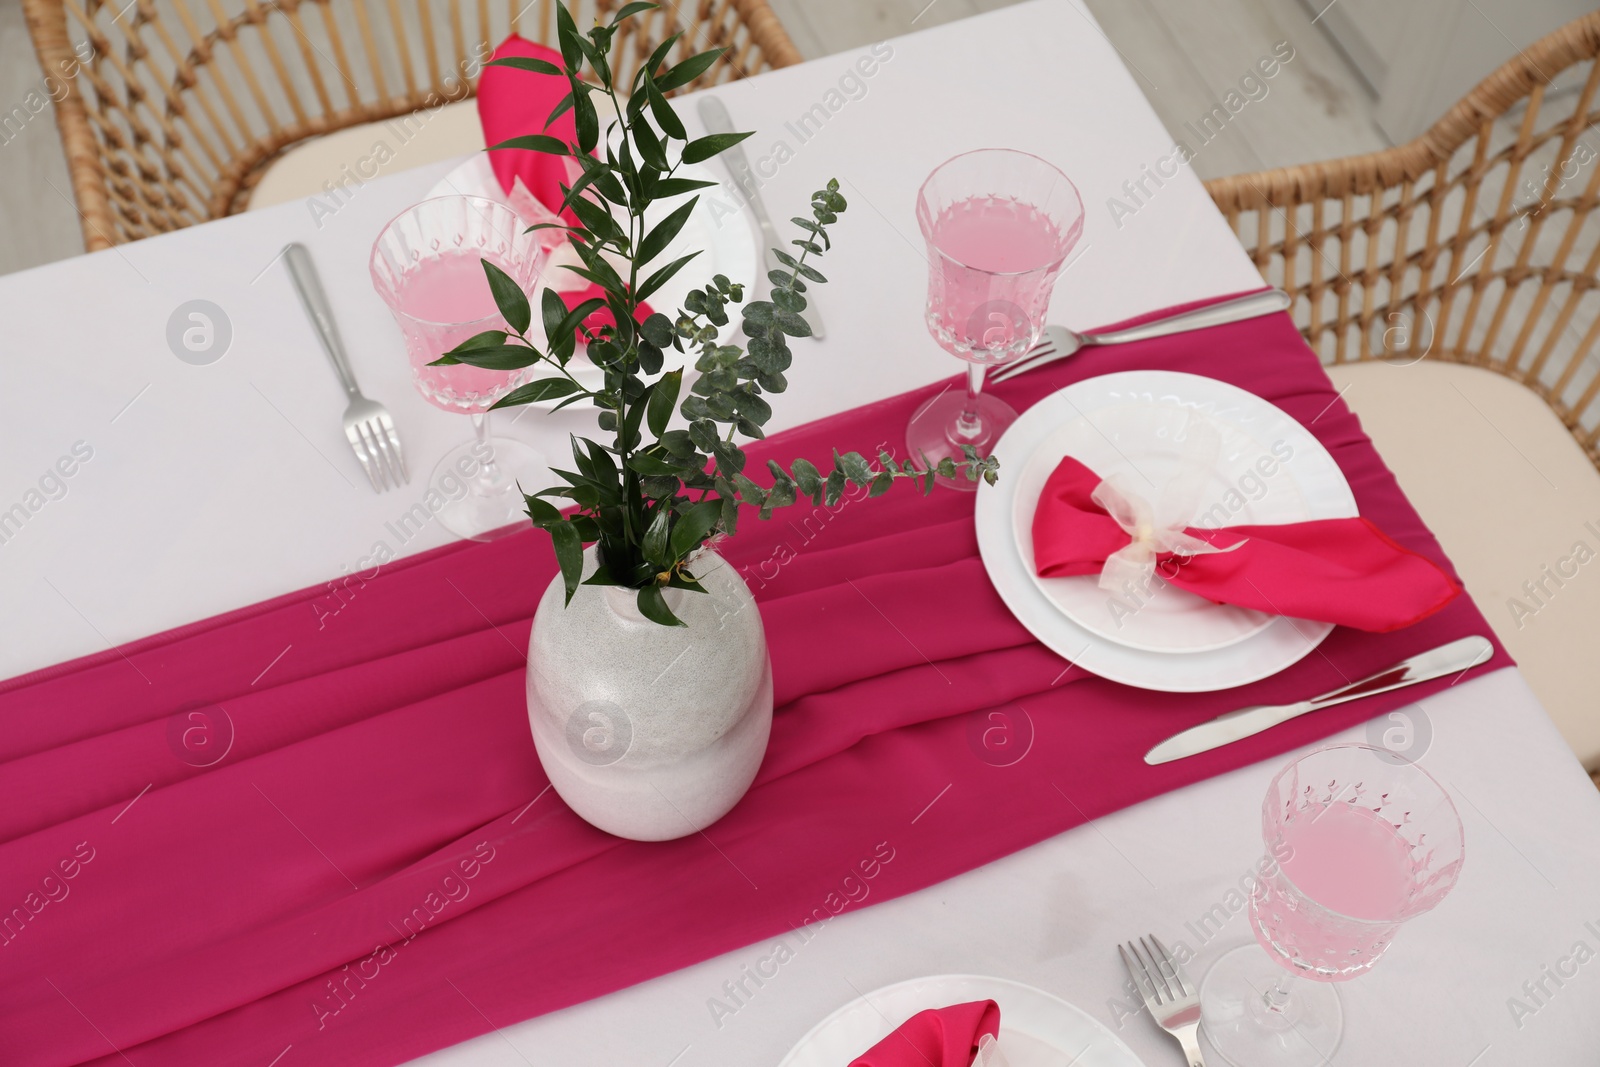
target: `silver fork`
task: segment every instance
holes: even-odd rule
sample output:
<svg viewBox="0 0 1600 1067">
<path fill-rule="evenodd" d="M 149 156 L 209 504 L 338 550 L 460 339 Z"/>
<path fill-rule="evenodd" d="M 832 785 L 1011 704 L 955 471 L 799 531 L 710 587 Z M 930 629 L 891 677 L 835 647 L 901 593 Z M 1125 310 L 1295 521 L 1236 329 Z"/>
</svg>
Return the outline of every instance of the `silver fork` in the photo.
<svg viewBox="0 0 1600 1067">
<path fill-rule="evenodd" d="M 1041 341 L 1020 358 L 990 375 L 990 383 L 998 383 L 1025 372 L 1072 355 L 1084 346 L 1100 346 L 1131 342 L 1243 320 L 1285 310 L 1291 305 L 1291 298 L 1281 289 L 1269 289 L 1114 331 L 1078 333 L 1061 326 L 1048 326 Z"/>
<path fill-rule="evenodd" d="M 384 406 L 365 397 L 359 390 L 334 323 L 331 308 L 307 249 L 299 243 L 291 243 L 284 249 L 284 258 L 297 291 L 333 368 L 350 401 L 343 416 L 344 433 L 376 492 L 410 482 L 394 421 Z"/>
<path fill-rule="evenodd" d="M 1153 1019 L 1179 1042 L 1186 1056 L 1189 1067 L 1205 1067 L 1198 1043 L 1200 1008 L 1198 989 L 1160 941 L 1153 935 L 1117 947 L 1124 964 Z"/>
</svg>

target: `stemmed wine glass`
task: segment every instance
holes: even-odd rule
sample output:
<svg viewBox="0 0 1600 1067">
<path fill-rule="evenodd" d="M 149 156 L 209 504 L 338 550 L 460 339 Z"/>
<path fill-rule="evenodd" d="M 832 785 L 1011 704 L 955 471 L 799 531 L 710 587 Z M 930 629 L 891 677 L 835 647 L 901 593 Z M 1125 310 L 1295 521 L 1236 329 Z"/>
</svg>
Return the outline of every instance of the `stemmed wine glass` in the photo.
<svg viewBox="0 0 1600 1067">
<path fill-rule="evenodd" d="M 956 156 L 932 171 L 919 192 L 916 213 L 928 249 L 929 277 L 926 323 L 940 346 L 968 363 L 966 391 L 945 390 L 919 408 L 908 426 L 909 455 L 936 463 L 947 456 L 962 461 L 965 445 L 984 451 L 1018 418 L 1010 404 L 982 392 L 987 368 L 1020 357 L 1036 343 L 1043 328 L 1052 288 L 1083 229 L 1084 213 L 1077 189 L 1056 167 L 1029 153 L 1006 149 L 983 149 Z M 978 483 L 959 476 L 940 483 L 973 491 Z"/>
<path fill-rule="evenodd" d="M 1235 1067 L 1320 1067 L 1332 1057 L 1342 1034 L 1342 1011 L 1334 983 L 1353 979 L 1375 966 L 1404 922 L 1437 906 L 1456 884 L 1464 858 L 1463 827 L 1450 797 L 1430 774 L 1389 750 L 1363 744 L 1341 744 L 1318 749 L 1287 766 L 1271 781 L 1262 810 L 1264 843 L 1275 862 L 1253 887 L 1248 914 L 1261 949 L 1251 944 L 1224 955 L 1207 974 L 1201 990 L 1202 1027 L 1213 1046 Z"/>
<path fill-rule="evenodd" d="M 531 380 L 536 369 L 492 370 L 463 364 L 430 366 L 439 356 L 479 332 L 508 328 L 496 305 L 480 259 L 489 260 L 527 290 L 547 254 L 511 208 L 489 199 L 462 195 L 423 200 L 394 218 L 376 239 L 369 262 L 373 285 L 390 309 L 405 338 L 414 384 L 425 400 L 445 410 L 471 414 L 475 438 L 445 453 L 430 478 L 430 488 L 465 486 L 464 490 L 446 495 L 435 511 L 443 526 L 460 537 L 485 541 L 518 521 L 525 506 L 520 488 L 530 492 L 548 485 L 550 474 L 542 456 L 526 443 L 488 435 L 488 408 L 511 390 Z"/>
</svg>

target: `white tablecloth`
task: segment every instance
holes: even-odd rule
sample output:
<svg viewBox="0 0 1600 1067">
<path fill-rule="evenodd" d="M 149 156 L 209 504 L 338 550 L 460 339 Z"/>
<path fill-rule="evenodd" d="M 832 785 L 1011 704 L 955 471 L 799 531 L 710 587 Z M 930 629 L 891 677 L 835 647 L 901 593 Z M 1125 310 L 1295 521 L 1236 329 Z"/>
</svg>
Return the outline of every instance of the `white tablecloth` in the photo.
<svg viewBox="0 0 1600 1067">
<path fill-rule="evenodd" d="M 336 576 L 383 543 L 403 555 L 446 542 L 437 524 L 403 540 L 390 525 L 422 497 L 433 459 L 469 434 L 467 420 L 430 408 L 412 390 L 397 331 L 367 279 L 366 258 L 375 233 L 449 168 L 432 164 L 343 195 L 333 214 L 292 203 L 0 279 L 8 382 L 0 394 L 0 517 L 19 504 L 25 513 L 0 527 L 0 677 L 16 674 Z M 791 426 L 951 374 L 957 369 L 921 327 L 926 265 L 913 216 L 914 191 L 928 171 L 953 153 L 989 145 L 1027 146 L 1063 168 L 1081 187 L 1088 216 L 1080 252 L 1056 289 L 1051 318 L 1080 328 L 1258 283 L 1257 274 L 1189 171 L 1167 180 L 1119 224 L 1106 203 L 1171 152 L 1172 143 L 1087 11 L 1069 0 L 1036 1 L 892 42 L 870 78 L 842 82 L 858 57 L 842 54 L 718 89 L 760 159 L 784 157 L 764 189 L 776 215 L 787 218 L 832 175 L 850 199 L 819 299 L 830 330 L 826 343 L 802 344 L 771 429 Z M 1273 767 L 1256 766 L 1150 801 L 928 890 L 841 918 L 720 1027 L 707 1002 L 771 948 L 761 944 L 579 1007 L 515 1025 L 429 1058 L 428 1063 L 618 1063 L 683 1067 L 770 1065 L 815 1021 L 860 991 L 924 972 L 989 972 L 1035 983 L 1070 999 L 1114 1027 L 1152 1065 L 1178 1062 L 1176 1046 L 1122 1008 L 1115 941 L 1150 931 L 1200 950 L 1200 964 L 1250 935 L 1238 915 L 1204 945 L 1186 928 L 1218 904 L 1259 852 L 1258 805 Z M 1461 885 L 1438 911 L 1414 922 L 1376 972 L 1345 987 L 1349 1029 L 1339 1064 L 1585 1064 L 1600 1062 L 1600 963 L 1586 963 L 1535 1004 L 1524 989 L 1584 943 L 1600 951 L 1600 799 L 1517 674 L 1503 670 L 1425 702 L 1434 737 L 1424 763 L 1453 788 L 1467 824 L 1469 856 Z M 394 411 L 412 463 L 413 484 L 400 492 L 371 493 L 338 428 L 343 402 L 276 255 L 292 239 L 313 249 L 363 388 Z M 226 355 L 208 366 L 180 362 L 166 341 L 170 316 L 196 298 L 221 307 L 233 334 Z M 500 428 L 557 455 L 587 416 L 526 411 Z M 803 142 L 793 124 L 817 102 L 835 109 Z M 468 1009 L 441 980 L 441 1012 Z M 253 675 L 290 650 L 263 649 Z M 77 449 L 70 478 L 47 474 Z M 1536 1009 L 1513 1022 L 1510 997 Z"/>
</svg>

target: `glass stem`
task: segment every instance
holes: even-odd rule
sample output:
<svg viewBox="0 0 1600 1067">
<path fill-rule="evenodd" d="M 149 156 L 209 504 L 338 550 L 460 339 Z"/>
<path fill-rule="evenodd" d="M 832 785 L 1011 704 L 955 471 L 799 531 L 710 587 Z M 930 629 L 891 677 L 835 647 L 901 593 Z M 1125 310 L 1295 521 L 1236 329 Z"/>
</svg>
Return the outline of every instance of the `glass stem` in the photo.
<svg viewBox="0 0 1600 1067">
<path fill-rule="evenodd" d="M 473 451 L 479 460 L 479 467 L 474 480 L 474 489 L 480 493 L 493 493 L 499 490 L 500 472 L 494 461 L 493 452 L 488 433 L 489 413 L 485 411 L 473 411 L 470 415 L 474 428 L 475 440 Z"/>
<path fill-rule="evenodd" d="M 954 427 L 956 441 L 976 442 L 982 436 L 983 428 L 979 413 L 980 398 L 985 381 L 987 366 L 981 363 L 969 362 L 967 366 L 966 398 L 960 415 Z"/>
<path fill-rule="evenodd" d="M 1279 1015 L 1286 1014 L 1289 1010 L 1291 994 L 1294 984 L 1297 980 L 1297 976 L 1284 972 L 1262 996 L 1263 1003 L 1268 1010 Z"/>
</svg>

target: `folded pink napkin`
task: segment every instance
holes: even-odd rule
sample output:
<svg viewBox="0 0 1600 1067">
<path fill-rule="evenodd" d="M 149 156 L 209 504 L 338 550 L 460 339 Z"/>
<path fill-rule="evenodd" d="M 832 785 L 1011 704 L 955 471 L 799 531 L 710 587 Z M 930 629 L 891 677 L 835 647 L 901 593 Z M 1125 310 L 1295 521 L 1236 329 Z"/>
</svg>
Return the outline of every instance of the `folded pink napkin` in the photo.
<svg viewBox="0 0 1600 1067">
<path fill-rule="evenodd" d="M 983 1036 L 997 1037 L 1000 1019 L 999 1007 L 992 999 L 921 1011 L 913 1016 L 861 1056 L 851 1062 L 850 1067 L 970 1067 Z"/>
<path fill-rule="evenodd" d="M 1277 525 L 1232 526 L 1218 529 L 1186 528 L 1182 534 L 1204 543 L 1199 553 L 1157 552 L 1154 573 L 1165 581 L 1218 603 L 1234 604 L 1275 615 L 1330 622 L 1372 632 L 1385 632 L 1408 626 L 1445 607 L 1462 589 L 1446 572 L 1419 554 L 1402 547 L 1365 518 L 1356 517 Z M 1066 456 L 1051 475 L 1041 495 L 1032 526 L 1036 573 L 1047 578 L 1101 573 L 1108 558 L 1131 545 L 1134 539 L 1093 497 L 1103 480 L 1078 460 Z"/>
<path fill-rule="evenodd" d="M 504 67 L 485 66 L 480 79 L 477 106 L 486 144 L 491 146 L 521 135 L 545 133 L 569 144 L 577 140 L 575 120 L 570 109 L 545 127 L 546 119 L 570 89 L 565 77 Z M 569 187 L 582 173 L 573 159 L 524 149 L 503 149 L 489 152 L 491 165 L 502 189 L 516 206 L 519 185 L 550 213 L 559 208 L 564 198 L 563 186 Z M 497 47 L 491 59 L 521 57 L 543 60 L 560 67 L 563 61 L 559 52 L 512 34 Z M 559 293 L 569 308 L 603 294 L 598 286 L 588 285 Z M 612 322 L 610 310 L 601 308 L 584 322 L 592 330 Z M 567 224 L 579 224 L 570 206 L 559 215 Z M 642 303 L 634 316 L 641 322 L 653 312 Z"/>
</svg>

